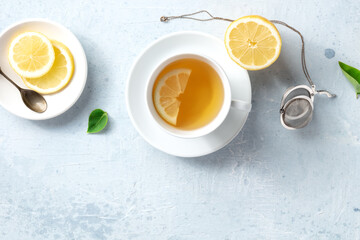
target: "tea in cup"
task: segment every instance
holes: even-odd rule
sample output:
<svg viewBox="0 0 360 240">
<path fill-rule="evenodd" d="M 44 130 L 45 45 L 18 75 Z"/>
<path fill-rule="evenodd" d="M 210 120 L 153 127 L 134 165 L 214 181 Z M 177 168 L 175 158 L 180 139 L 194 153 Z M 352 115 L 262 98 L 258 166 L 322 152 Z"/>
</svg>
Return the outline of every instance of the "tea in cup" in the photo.
<svg viewBox="0 0 360 240">
<path fill-rule="evenodd" d="M 169 133 L 178 137 L 187 138 L 193 138 L 206 135 L 218 128 L 225 119 L 232 105 L 240 110 L 249 112 L 251 108 L 251 104 L 240 100 L 232 100 L 230 85 L 227 77 L 224 71 L 215 61 L 208 57 L 195 54 L 180 54 L 169 58 L 164 61 L 155 69 L 148 82 L 146 93 L 147 105 L 151 115 L 160 127 Z"/>
</svg>

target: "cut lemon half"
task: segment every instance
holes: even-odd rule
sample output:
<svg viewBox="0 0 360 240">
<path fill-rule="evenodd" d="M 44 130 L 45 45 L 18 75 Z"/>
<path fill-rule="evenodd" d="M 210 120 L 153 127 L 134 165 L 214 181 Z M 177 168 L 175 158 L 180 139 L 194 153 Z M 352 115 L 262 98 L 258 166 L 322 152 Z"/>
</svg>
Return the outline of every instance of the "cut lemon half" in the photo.
<svg viewBox="0 0 360 240">
<path fill-rule="evenodd" d="M 45 94 L 49 94 L 54 93 L 64 88 L 70 81 L 72 77 L 74 69 L 74 64 L 73 57 L 69 49 L 63 44 L 57 41 L 53 40 L 51 41 L 55 54 L 55 60 L 53 65 L 49 72 L 42 76 L 38 78 L 23 78 L 24 83 L 31 89 L 40 93 Z"/>
<path fill-rule="evenodd" d="M 11 67 L 15 70 L 16 73 L 22 77 L 33 78 L 40 77 L 46 74 L 51 68 L 53 64 L 55 59 L 55 55 L 54 50 L 50 41 L 42 34 L 35 32 L 24 32 L 16 37 L 11 43 L 9 49 L 9 54 L 8 56 Z"/>
<path fill-rule="evenodd" d="M 154 104 L 157 111 L 161 117 L 172 125 L 176 125 L 180 106 L 181 102 L 179 99 L 180 94 L 183 94 L 187 85 L 189 77 L 190 77 L 191 71 L 190 69 L 175 69 L 165 74 L 157 83 L 154 90 Z"/>
<path fill-rule="evenodd" d="M 266 68 L 276 61 L 280 54 L 282 42 L 280 35 L 276 27 L 268 20 L 260 16 L 246 16 L 238 19 L 231 23 L 228 28 L 225 35 L 225 45 L 228 53 L 232 60 L 247 70 L 258 70 Z"/>
</svg>

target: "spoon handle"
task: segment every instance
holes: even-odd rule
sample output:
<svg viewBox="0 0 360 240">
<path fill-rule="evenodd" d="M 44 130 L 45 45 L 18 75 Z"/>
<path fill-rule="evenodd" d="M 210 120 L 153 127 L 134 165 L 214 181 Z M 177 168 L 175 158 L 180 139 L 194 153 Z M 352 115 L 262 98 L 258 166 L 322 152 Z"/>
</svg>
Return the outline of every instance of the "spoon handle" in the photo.
<svg viewBox="0 0 360 240">
<path fill-rule="evenodd" d="M 11 83 L 20 91 L 22 89 L 12 80 L 2 71 L 1 67 L 0 66 L 0 74 L 2 75 Z"/>
</svg>

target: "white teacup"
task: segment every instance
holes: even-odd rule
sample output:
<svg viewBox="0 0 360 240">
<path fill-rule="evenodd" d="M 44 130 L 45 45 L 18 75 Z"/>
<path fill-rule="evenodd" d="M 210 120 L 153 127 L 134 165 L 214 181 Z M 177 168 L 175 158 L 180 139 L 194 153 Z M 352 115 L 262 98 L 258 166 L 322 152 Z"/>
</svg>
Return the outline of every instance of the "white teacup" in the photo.
<svg viewBox="0 0 360 240">
<path fill-rule="evenodd" d="M 194 138 L 203 136 L 208 134 L 212 132 L 220 126 L 223 122 L 227 116 L 231 106 L 241 111 L 250 112 L 251 108 L 251 103 L 246 102 L 241 100 L 232 99 L 231 93 L 231 89 L 229 81 L 224 71 L 219 64 L 212 59 L 206 56 L 189 53 L 172 56 L 165 60 L 157 67 L 155 69 L 151 75 L 147 83 L 146 92 L 146 103 L 148 107 L 150 114 L 158 125 L 162 129 L 172 135 L 183 138 Z M 153 89 L 154 84 L 156 79 L 160 73 L 166 66 L 175 61 L 182 59 L 187 59 L 190 58 L 202 61 L 209 65 L 216 71 L 220 78 L 223 86 L 224 92 L 224 98 L 222 106 L 216 117 L 212 121 L 206 125 L 197 129 L 191 130 L 182 130 L 175 127 L 169 124 L 162 119 L 158 114 L 155 108 L 152 95 Z"/>
</svg>

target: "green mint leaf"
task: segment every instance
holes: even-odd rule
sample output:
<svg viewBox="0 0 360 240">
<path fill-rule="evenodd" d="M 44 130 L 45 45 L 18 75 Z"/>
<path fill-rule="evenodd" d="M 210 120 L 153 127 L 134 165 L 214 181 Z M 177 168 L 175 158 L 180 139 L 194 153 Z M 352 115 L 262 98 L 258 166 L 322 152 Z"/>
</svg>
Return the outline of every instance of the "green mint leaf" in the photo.
<svg viewBox="0 0 360 240">
<path fill-rule="evenodd" d="M 107 124 L 108 120 L 108 114 L 102 110 L 100 109 L 96 109 L 92 111 L 89 117 L 88 128 L 87 133 L 95 133 L 99 132 L 104 129 Z"/>
<path fill-rule="evenodd" d="M 354 87 L 356 92 L 356 98 L 358 98 L 358 96 L 360 93 L 360 72 L 359 70 L 344 63 L 339 61 L 339 65 L 343 73 L 350 82 Z"/>
</svg>

